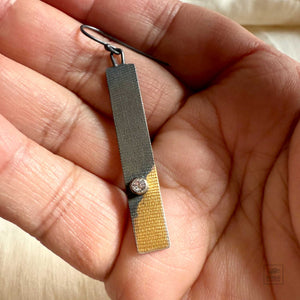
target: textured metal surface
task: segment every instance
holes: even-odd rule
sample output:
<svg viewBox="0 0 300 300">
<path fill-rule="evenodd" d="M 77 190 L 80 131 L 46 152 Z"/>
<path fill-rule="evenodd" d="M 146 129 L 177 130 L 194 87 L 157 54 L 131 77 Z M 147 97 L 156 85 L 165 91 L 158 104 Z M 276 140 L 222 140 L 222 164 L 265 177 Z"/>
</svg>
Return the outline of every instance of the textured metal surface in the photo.
<svg viewBox="0 0 300 300">
<path fill-rule="evenodd" d="M 138 200 L 130 200 L 129 203 L 131 215 L 138 251 L 140 253 L 145 253 L 161 249 L 169 248 L 169 240 L 161 198 L 157 174 L 155 166 L 154 166 L 151 172 L 147 176 L 147 180 L 149 187 L 147 193 Z"/>
<path fill-rule="evenodd" d="M 151 142 L 148 130 L 135 69 L 134 64 L 122 64 L 117 67 L 109 68 L 106 73 L 115 125 L 116 129 L 125 184 L 128 198 L 130 211 L 137 247 L 139 253 L 144 253 L 167 248 L 169 247 L 169 241 L 162 202 L 160 194 L 160 189 L 153 157 Z M 149 189 L 143 196 L 134 195 L 130 190 L 129 185 L 132 180 L 139 177 L 147 178 Z"/>
</svg>

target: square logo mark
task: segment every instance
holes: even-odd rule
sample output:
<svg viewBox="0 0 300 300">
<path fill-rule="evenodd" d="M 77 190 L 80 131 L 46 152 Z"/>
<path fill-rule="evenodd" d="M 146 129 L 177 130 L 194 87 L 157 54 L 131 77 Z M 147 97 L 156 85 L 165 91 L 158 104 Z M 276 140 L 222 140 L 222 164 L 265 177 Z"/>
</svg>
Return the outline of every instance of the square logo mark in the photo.
<svg viewBox="0 0 300 300">
<path fill-rule="evenodd" d="M 264 284 L 281 285 L 284 283 L 284 278 L 283 265 L 279 264 L 271 264 L 269 265 L 265 265 L 264 270 Z"/>
</svg>

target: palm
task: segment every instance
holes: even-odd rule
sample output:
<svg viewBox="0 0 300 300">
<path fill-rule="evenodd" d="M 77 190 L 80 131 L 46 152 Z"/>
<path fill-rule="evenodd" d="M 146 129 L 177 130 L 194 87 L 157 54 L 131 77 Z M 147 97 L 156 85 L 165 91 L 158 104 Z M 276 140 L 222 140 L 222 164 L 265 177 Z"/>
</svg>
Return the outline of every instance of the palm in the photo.
<svg viewBox="0 0 300 300">
<path fill-rule="evenodd" d="M 28 72 L 28 84 L 38 81 L 41 88 L 34 93 L 29 87 L 16 102 L 13 95 L 8 102 L 0 105 L 1 113 L 28 137 L 57 155 L 53 155 L 28 141 L 2 120 L 7 131 L 17 136 L 9 149 L 27 148 L 16 153 L 18 168 L 15 159 L 4 159 L 2 177 L 5 191 L 0 191 L 0 208 L 4 211 L 3 216 L 15 222 L 37 237 L 50 248 L 83 272 L 106 281 L 109 293 L 115 298 L 122 296 L 126 299 L 174 299 L 184 296 L 192 296 L 196 299 L 209 298 L 265 299 L 274 296 L 290 299 L 297 297 L 295 288 L 300 265 L 299 250 L 299 224 L 296 219 L 297 212 L 296 201 L 297 187 L 292 178 L 297 178 L 297 112 L 299 108 L 299 76 L 294 62 L 279 56 L 234 25 L 227 26 L 238 32 L 241 42 L 224 50 L 212 55 L 195 67 L 195 60 L 202 48 L 189 47 L 187 56 L 180 59 L 172 52 L 167 55 L 157 48 L 158 55 L 169 59 L 174 73 L 181 82 L 161 67 L 128 51 L 127 60 L 136 63 L 151 134 L 170 234 L 171 249 L 140 256 L 136 252 L 131 225 L 127 221 L 126 199 L 120 188 L 122 184 L 121 169 L 104 76 L 105 69 L 108 65 L 107 52 L 98 57 L 93 45 L 83 46 L 86 40 L 74 33 L 75 21 L 66 32 L 52 36 L 53 40 L 69 36 L 73 32 L 72 38 L 63 42 L 62 49 L 55 49 L 52 60 L 42 44 L 38 42 L 38 56 L 24 52 L 23 46 L 13 47 L 16 37 L 26 42 L 33 33 L 33 22 L 22 30 L 30 29 L 30 34 L 19 33 L 18 24 L 12 27 L 10 20 L 16 18 L 11 11 L 4 20 L 0 35 L 4 40 L 1 52 L 57 82 L 56 83 L 4 60 L 5 64 L 20 72 Z M 264 285 L 263 268 L 269 264 L 284 265 L 285 286 Z M 174 40 L 167 36 L 160 45 L 161 50 Z M 17 191 L 12 187 L 22 179 L 26 183 Z M 68 66 L 69 72 L 61 76 L 65 69 L 61 62 Z M 29 174 L 28 182 L 18 173 Z M 13 31 L 13 35 L 5 36 L 6 29 Z M 68 52 L 77 45 L 77 54 Z M 26 103 L 20 111 L 20 100 Z M 34 98 L 34 106 L 26 108 Z M 58 15 L 63 21 L 70 17 Z M 220 53 L 225 57 L 215 60 Z M 28 202 L 17 202 L 20 197 Z M 73 162 L 82 168 L 75 167 L 69 162 Z M 15 180 L 9 179 L 13 171 Z M 51 40 L 51 30 L 46 37 Z M 58 5 L 58 1 L 46 1 Z M 43 5 L 45 12 L 51 9 Z M 10 78 L 3 76 L 11 85 Z M 252 49 L 248 40 L 253 40 Z"/>
</svg>

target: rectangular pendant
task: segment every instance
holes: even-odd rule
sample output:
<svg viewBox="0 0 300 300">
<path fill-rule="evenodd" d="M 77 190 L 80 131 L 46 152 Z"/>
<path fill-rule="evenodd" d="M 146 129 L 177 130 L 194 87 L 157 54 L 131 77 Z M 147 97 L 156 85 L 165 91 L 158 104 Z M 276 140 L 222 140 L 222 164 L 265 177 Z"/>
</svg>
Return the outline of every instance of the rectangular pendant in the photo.
<svg viewBox="0 0 300 300">
<path fill-rule="evenodd" d="M 138 252 L 143 253 L 164 249 L 170 246 L 168 233 L 157 174 L 153 156 L 152 147 L 145 115 L 141 96 L 134 64 L 121 64 L 116 67 L 107 68 L 106 74 L 114 120 L 117 136 L 122 166 L 132 223 Z M 146 183 L 148 187 L 146 192 L 140 196 L 138 193 L 143 192 Z"/>
</svg>

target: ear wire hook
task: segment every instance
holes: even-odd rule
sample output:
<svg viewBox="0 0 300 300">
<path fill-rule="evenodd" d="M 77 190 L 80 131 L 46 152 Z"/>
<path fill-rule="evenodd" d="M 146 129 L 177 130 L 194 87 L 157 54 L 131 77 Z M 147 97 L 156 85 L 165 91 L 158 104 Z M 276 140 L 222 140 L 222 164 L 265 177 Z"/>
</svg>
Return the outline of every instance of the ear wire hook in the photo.
<svg viewBox="0 0 300 300">
<path fill-rule="evenodd" d="M 124 52 L 119 48 L 117 48 L 114 46 L 97 38 L 91 34 L 86 31 L 86 29 L 92 30 L 93 31 L 127 48 L 136 52 L 137 53 L 142 55 L 155 61 L 160 64 L 165 66 L 169 66 L 169 64 L 160 60 L 155 58 L 152 56 L 133 47 L 127 44 L 95 27 L 88 25 L 81 25 L 80 28 L 81 32 L 93 40 L 101 44 L 105 47 L 105 49 L 111 53 L 111 57 L 114 67 L 118 66 L 118 65 L 113 55 L 121 55 L 122 64 L 126 63 L 125 62 Z"/>
<path fill-rule="evenodd" d="M 112 40 L 114 40 L 108 35 L 107 35 L 103 32 L 97 28 L 87 25 L 81 25 L 80 28 L 81 32 L 88 37 L 93 40 L 103 45 L 105 49 L 106 50 L 110 52 L 111 59 L 114 66 L 115 67 L 119 66 L 118 65 L 117 61 L 115 59 L 114 55 L 121 55 L 121 63 L 124 64 L 125 62 L 125 58 L 123 50 L 112 45 L 97 38 L 85 30 L 88 29 L 94 31 Z"/>
</svg>

